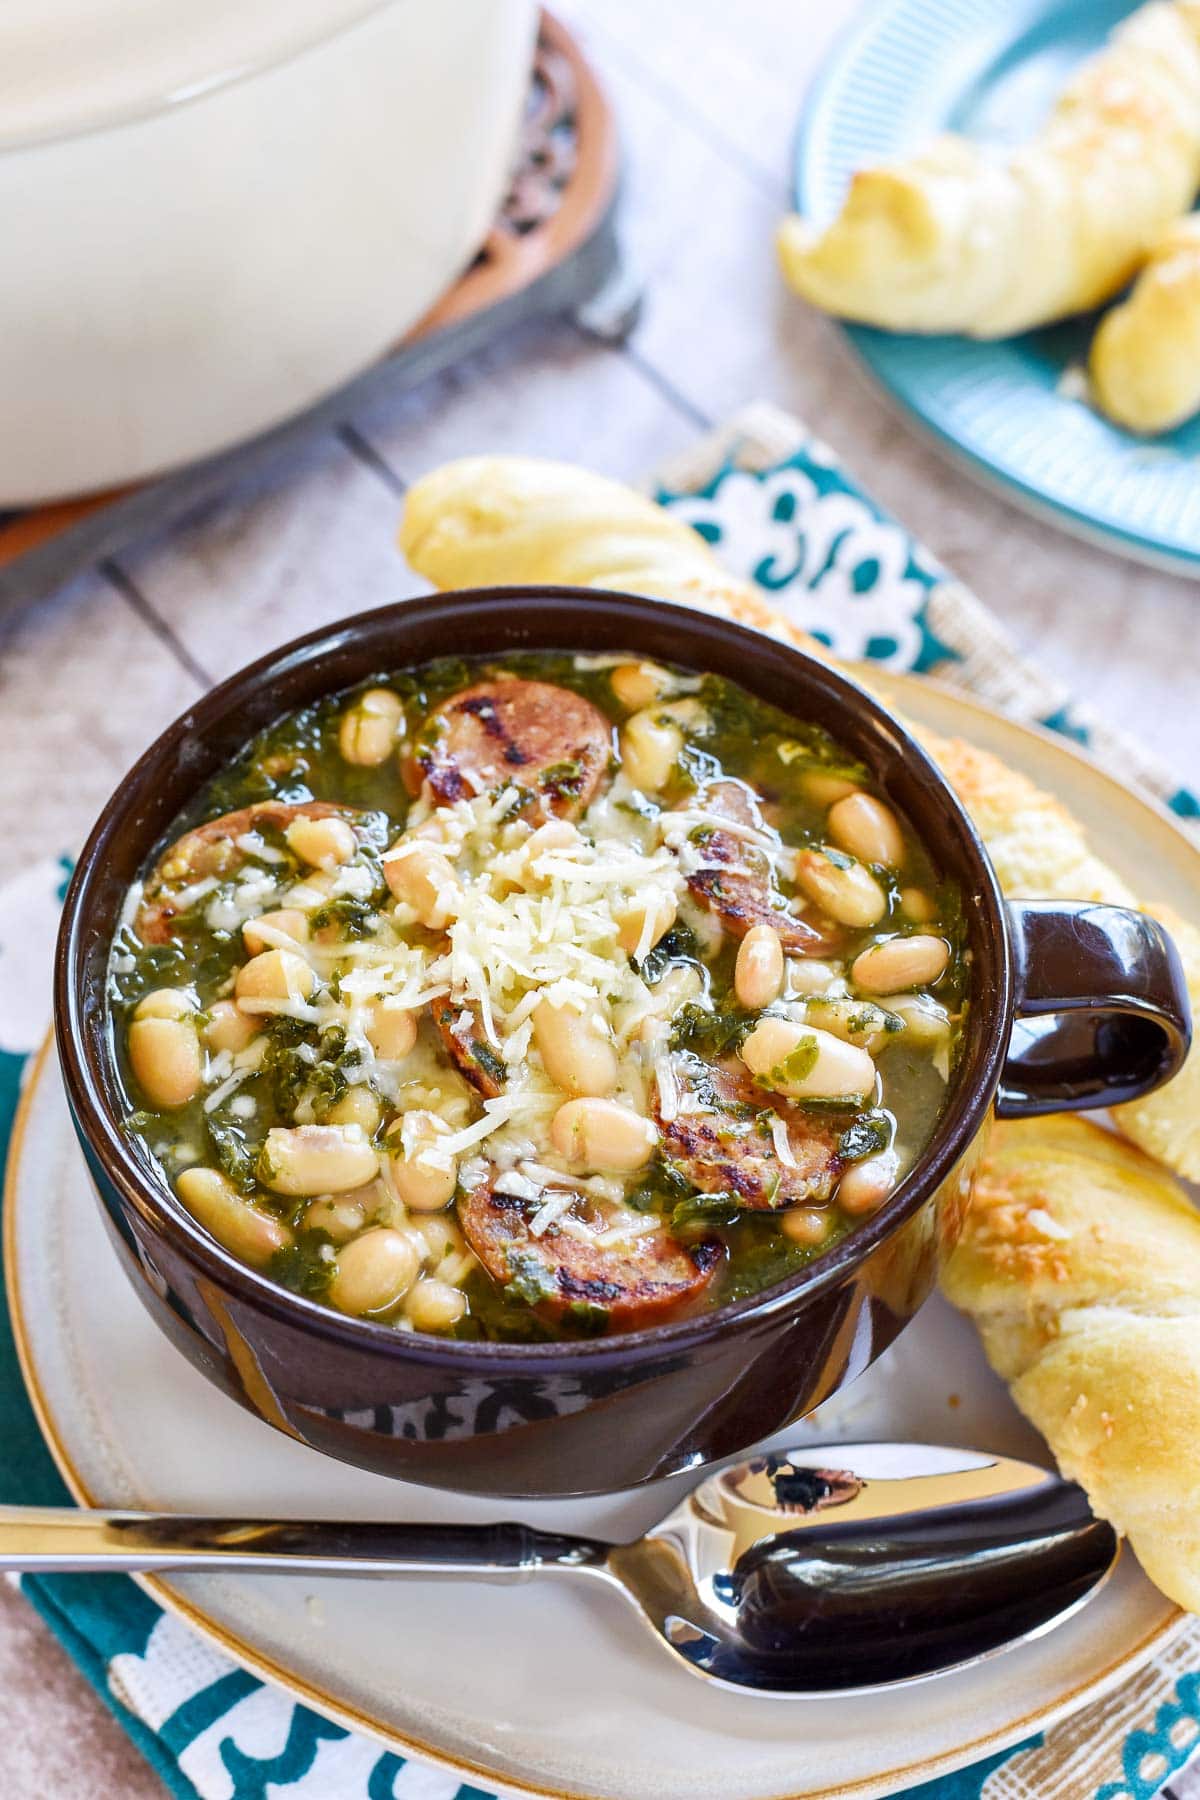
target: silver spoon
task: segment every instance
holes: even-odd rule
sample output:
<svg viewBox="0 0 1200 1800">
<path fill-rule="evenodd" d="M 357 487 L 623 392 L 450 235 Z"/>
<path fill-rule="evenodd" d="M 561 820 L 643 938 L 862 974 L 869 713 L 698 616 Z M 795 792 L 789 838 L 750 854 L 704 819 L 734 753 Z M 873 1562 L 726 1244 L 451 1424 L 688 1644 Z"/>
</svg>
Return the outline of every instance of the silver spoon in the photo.
<svg viewBox="0 0 1200 1800">
<path fill-rule="evenodd" d="M 507 1523 L 488 1525 L 263 1521 L 47 1508 L 0 1507 L 0 1570 L 166 1572 L 285 1570 L 317 1575 L 519 1575 L 554 1571 L 598 1577 L 630 1598 L 659 1639 L 695 1673 L 731 1687 L 788 1695 L 852 1691 L 908 1682 L 966 1665 L 1042 1633 L 1073 1614 L 1103 1583 L 1120 1551 L 1113 1529 L 1093 1518 L 1080 1488 L 1025 1462 L 926 1444 L 833 1444 L 762 1453 L 712 1474 L 642 1539 L 624 1546 Z"/>
</svg>

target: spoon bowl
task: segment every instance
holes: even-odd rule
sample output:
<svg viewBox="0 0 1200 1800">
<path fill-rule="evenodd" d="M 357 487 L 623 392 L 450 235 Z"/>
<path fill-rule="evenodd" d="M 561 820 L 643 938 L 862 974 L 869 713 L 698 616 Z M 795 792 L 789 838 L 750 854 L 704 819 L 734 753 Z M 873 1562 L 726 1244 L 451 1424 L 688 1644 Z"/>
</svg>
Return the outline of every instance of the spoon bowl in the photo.
<svg viewBox="0 0 1200 1800">
<path fill-rule="evenodd" d="M 765 1451 L 711 1474 L 641 1539 L 627 1545 L 544 1531 L 521 1524 L 467 1525 L 266 1521 L 0 1506 L 0 1571 L 291 1572 L 330 1575 L 586 1575 L 615 1587 L 634 1604 L 655 1636 L 693 1674 L 731 1688 L 778 1696 L 818 1695 L 900 1685 L 971 1664 L 1062 1623 L 1098 1590 L 1116 1562 L 1120 1545 L 1111 1527 L 1093 1517 L 1081 1489 L 1034 1465 L 989 1454 L 918 1444 L 863 1443 Z"/>
<path fill-rule="evenodd" d="M 1017 1460 L 925 1445 L 872 1443 L 809 1447 L 762 1454 L 711 1475 L 640 1542 L 610 1551 L 605 1567 L 637 1601 L 655 1631 L 693 1670 L 725 1685 L 784 1694 L 846 1692 L 903 1684 L 975 1662 L 1063 1622 L 1096 1591 L 1114 1566 L 1120 1547 L 1111 1527 L 1093 1517 L 1081 1489 L 1040 1468 Z"/>
</svg>

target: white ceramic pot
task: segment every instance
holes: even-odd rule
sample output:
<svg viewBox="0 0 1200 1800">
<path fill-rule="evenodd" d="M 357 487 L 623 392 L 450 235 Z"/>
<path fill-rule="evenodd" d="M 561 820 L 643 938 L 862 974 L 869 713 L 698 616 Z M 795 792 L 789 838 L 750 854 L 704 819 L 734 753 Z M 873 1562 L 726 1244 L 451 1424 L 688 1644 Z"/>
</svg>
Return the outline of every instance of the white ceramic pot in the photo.
<svg viewBox="0 0 1200 1800">
<path fill-rule="evenodd" d="M 473 256 L 502 196 L 516 144 L 536 25 L 535 0 L 5 0 L 0 10 L 0 435 L 0 506 L 29 503 L 138 479 L 232 444 L 303 408 L 365 367 L 412 325 Z"/>
</svg>

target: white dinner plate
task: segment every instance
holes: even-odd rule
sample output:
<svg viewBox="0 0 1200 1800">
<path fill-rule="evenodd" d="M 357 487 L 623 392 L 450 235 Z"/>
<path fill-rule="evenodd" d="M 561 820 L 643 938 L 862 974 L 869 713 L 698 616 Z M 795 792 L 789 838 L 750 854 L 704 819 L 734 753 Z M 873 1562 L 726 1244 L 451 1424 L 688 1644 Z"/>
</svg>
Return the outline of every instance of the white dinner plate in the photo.
<svg viewBox="0 0 1200 1800">
<path fill-rule="evenodd" d="M 485 1786 L 541 1796 L 644 1800 L 866 1800 L 930 1778 L 1023 1739 L 1126 1679 L 1175 1630 L 1180 1617 L 1126 1555 L 1100 1597 L 1062 1628 L 985 1666 L 865 1698 L 775 1699 L 715 1690 L 672 1663 L 618 1596 L 557 1581 L 502 1584 L 210 1576 L 145 1581 L 153 1595 L 242 1663 L 338 1721 Z M 357 1472 L 274 1432 L 209 1385 L 150 1323 L 108 1244 L 68 1120 L 55 1062 L 46 1054 L 31 1081 L 14 1141 L 6 1206 L 6 1276 L 18 1346 L 46 1437 L 67 1482 L 81 1502 L 259 1515 L 490 1520 L 498 1507 Z M 937 1298 L 875 1367 L 786 1438 L 892 1438 L 954 1443 L 1045 1459 L 1046 1453 L 987 1367 L 973 1329 Z M 919 679 L 872 677 L 912 715 L 945 732 L 968 735 L 1057 792 L 1088 826 L 1096 849 L 1145 895 L 1200 914 L 1200 854 L 1162 812 L 1129 794 L 1073 749 Z M 520 1505 L 519 1513 L 544 1527 L 630 1536 L 666 1512 L 683 1485 L 678 1479 L 649 1491 L 597 1500 Z"/>
</svg>

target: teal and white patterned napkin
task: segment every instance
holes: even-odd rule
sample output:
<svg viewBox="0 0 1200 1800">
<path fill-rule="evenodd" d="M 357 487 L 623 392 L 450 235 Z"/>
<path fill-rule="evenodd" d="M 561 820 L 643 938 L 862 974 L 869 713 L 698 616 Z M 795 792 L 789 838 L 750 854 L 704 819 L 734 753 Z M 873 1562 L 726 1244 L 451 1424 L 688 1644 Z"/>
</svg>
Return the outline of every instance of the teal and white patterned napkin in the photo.
<svg viewBox="0 0 1200 1800">
<path fill-rule="evenodd" d="M 1165 770 L 1018 659 L 999 623 L 858 487 L 830 450 L 790 418 L 758 405 L 661 475 L 656 497 L 700 530 L 734 572 L 757 583 L 774 603 L 846 657 L 865 657 L 896 671 L 928 672 L 1084 744 L 1200 834 L 1200 802 Z M 239 1668 L 123 1577 L 38 1577 L 23 1580 L 22 1588 L 174 1792 L 191 1800 L 490 1800 L 481 1790 L 347 1731 Z M 1122 1691 L 1041 1737 L 959 1773 L 910 1790 L 903 1800 L 1151 1800 L 1200 1745 L 1200 1625 L 1193 1625 Z M 7 1142 L 23 1067 L 46 1031 L 52 942 L 67 862 L 40 864 L 0 892 L 0 1153 Z M 20 1379 L 6 1310 L 0 1304 L 0 1501 L 53 1504 L 67 1498 L 33 1418 Z"/>
</svg>

